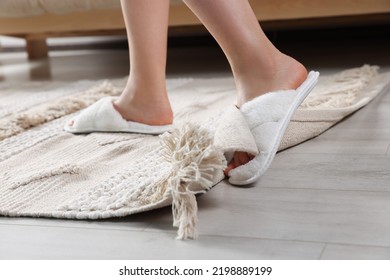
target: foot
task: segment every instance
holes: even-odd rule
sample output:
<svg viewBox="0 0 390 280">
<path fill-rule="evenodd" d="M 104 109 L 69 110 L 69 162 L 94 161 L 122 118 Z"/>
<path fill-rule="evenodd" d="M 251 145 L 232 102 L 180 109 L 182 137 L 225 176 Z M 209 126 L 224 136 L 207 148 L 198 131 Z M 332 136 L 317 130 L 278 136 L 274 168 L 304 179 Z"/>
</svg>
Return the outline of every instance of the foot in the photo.
<svg viewBox="0 0 390 280">
<path fill-rule="evenodd" d="M 145 98 L 128 98 L 122 96 L 116 100 L 113 104 L 115 109 L 120 113 L 122 117 L 128 121 L 133 121 L 145 124 L 152 125 L 167 125 L 172 124 L 173 120 L 173 113 L 167 96 L 166 95 L 156 98 L 149 100 Z"/>
<path fill-rule="evenodd" d="M 236 83 L 238 91 L 237 104 L 238 108 L 245 103 L 261 95 L 274 91 L 281 90 L 296 89 L 304 82 L 307 76 L 307 70 L 302 64 L 287 55 L 282 54 L 277 59 L 273 67 L 267 73 L 263 72 L 252 71 L 253 74 L 243 76 L 235 75 Z M 234 156 L 224 171 L 226 177 L 231 170 L 247 163 L 255 157 L 244 152 L 235 152 Z"/>
</svg>

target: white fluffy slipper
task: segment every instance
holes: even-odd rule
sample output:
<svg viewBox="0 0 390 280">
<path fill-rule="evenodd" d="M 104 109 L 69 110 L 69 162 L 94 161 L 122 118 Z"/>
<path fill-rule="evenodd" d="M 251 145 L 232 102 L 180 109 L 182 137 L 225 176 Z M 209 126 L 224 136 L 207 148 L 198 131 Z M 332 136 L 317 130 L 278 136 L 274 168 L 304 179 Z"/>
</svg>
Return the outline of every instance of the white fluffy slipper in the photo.
<svg viewBox="0 0 390 280">
<path fill-rule="evenodd" d="M 242 105 L 240 109 L 246 120 L 255 140 L 259 153 L 255 158 L 246 164 L 233 169 L 229 173 L 229 183 L 236 185 L 246 185 L 254 182 L 263 175 L 270 165 L 277 151 L 283 136 L 292 116 L 296 110 L 315 86 L 318 80 L 319 72 L 311 71 L 308 75 L 306 80 L 295 90 L 285 90 L 267 93 L 256 98 Z"/>
<path fill-rule="evenodd" d="M 120 132 L 133 133 L 150 134 L 154 135 L 161 134 L 171 129 L 173 125 L 148 125 L 123 119 L 119 112 L 113 107 L 113 97 L 105 97 L 81 111 L 79 114 L 68 120 L 64 127 L 65 131 L 77 134 L 80 133 L 103 132 Z M 73 126 L 68 124 L 73 120 Z"/>
</svg>

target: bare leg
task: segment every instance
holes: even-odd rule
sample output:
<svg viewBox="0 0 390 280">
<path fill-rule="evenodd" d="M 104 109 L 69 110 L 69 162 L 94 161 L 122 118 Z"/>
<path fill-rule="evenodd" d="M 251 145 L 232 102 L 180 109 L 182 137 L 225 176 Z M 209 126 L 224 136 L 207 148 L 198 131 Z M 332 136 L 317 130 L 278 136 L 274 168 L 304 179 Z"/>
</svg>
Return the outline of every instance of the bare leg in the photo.
<svg viewBox="0 0 390 280">
<path fill-rule="evenodd" d="M 237 101 L 238 107 L 257 96 L 270 91 L 296 88 L 303 82 L 307 74 L 305 67 L 295 60 L 281 53 L 267 38 L 261 28 L 247 0 L 183 0 L 204 24 L 217 41 L 223 50 L 231 66 L 234 76 L 238 92 Z"/>
<path fill-rule="evenodd" d="M 280 52 L 267 38 L 259 25 L 258 21 L 251 8 L 248 1 L 242 0 L 183 0 L 204 24 L 217 41 L 226 55 L 232 69 L 237 89 L 237 106 L 240 106 L 246 102 L 258 96 L 271 91 L 286 89 L 295 89 L 304 81 L 307 75 L 307 71 L 303 65 L 294 59 Z M 247 163 L 251 158 L 248 154 L 239 152 L 235 154 L 234 158 L 225 172 L 238 166 Z"/>
<path fill-rule="evenodd" d="M 166 67 L 167 37 L 169 6 L 169 0 L 121 0 L 123 15 L 125 20 L 129 45 L 130 59 L 130 73 L 127 85 L 119 99 L 114 104 L 116 108 L 125 119 L 152 125 L 160 125 L 173 123 L 173 115 L 167 94 L 165 77 Z"/>
</svg>

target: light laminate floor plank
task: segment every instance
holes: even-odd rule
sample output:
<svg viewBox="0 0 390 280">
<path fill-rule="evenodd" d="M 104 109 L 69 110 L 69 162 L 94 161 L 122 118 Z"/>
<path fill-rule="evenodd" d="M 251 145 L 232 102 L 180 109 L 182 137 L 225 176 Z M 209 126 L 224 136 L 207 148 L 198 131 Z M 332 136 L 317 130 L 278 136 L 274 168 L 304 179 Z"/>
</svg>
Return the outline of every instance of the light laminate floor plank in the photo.
<svg viewBox="0 0 390 280">
<path fill-rule="evenodd" d="M 373 192 L 378 191 L 390 192 L 390 162 L 389 157 L 385 155 L 381 156 L 357 154 L 325 154 L 315 153 L 311 154 L 305 153 L 300 154 L 296 153 L 288 153 L 280 152 L 275 158 L 269 170 L 260 179 L 257 185 L 260 187 L 317 189 L 332 190 L 365 191 Z M 320 140 L 316 148 L 320 152 L 323 146 Z"/>
<path fill-rule="evenodd" d="M 201 236 L 210 234 L 224 236 L 256 238 L 266 238 L 324 243 L 325 242 L 360 245 L 383 246 L 390 246 L 390 223 L 385 222 L 390 214 L 390 192 L 369 192 L 325 190 L 276 188 L 271 186 L 267 187 L 256 186 L 252 188 L 239 188 L 231 186 L 222 181 L 219 185 L 198 199 L 199 208 L 200 230 Z M 170 212 L 166 211 L 144 231 L 159 231 L 174 230 L 169 226 L 172 220 Z"/>
<path fill-rule="evenodd" d="M 332 244 L 327 244 L 323 253 L 321 259 L 330 260 L 390 260 L 390 247 L 383 247 L 361 246 L 346 245 Z"/>
<path fill-rule="evenodd" d="M 0 224 L 0 259 L 127 259 L 318 259 L 324 247 L 324 244 L 316 243 L 300 242 L 277 240 L 238 238 L 228 238 L 217 236 L 203 236 L 200 240 L 183 242 L 174 240 L 174 232 L 141 232 L 114 230 L 79 228 L 47 227 L 38 227 L 11 225 L 5 226 Z"/>
<path fill-rule="evenodd" d="M 284 154 L 336 154 L 373 155 L 385 155 L 387 151 L 390 141 L 386 140 L 379 140 L 375 139 L 369 140 L 346 140 L 341 138 L 339 139 L 322 139 L 321 136 L 307 142 L 292 148 L 285 151 L 284 150 Z"/>
</svg>

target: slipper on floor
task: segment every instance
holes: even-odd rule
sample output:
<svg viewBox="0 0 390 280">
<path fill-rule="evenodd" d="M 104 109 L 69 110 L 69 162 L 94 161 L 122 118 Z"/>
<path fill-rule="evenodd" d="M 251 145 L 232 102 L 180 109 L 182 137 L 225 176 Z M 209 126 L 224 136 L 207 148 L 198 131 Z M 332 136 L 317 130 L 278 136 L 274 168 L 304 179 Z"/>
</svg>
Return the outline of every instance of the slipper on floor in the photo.
<svg viewBox="0 0 390 280">
<path fill-rule="evenodd" d="M 97 132 L 118 132 L 133 133 L 150 134 L 154 135 L 161 134 L 171 129 L 173 125 L 149 125 L 125 120 L 113 106 L 113 97 L 105 97 L 81 111 L 79 114 L 67 121 L 64 127 L 64 130 L 75 134 Z M 73 125 L 68 124 L 73 121 Z"/>
<path fill-rule="evenodd" d="M 267 93 L 256 98 L 242 105 L 240 109 L 246 120 L 254 138 L 259 151 L 255 158 L 246 164 L 233 169 L 229 173 L 229 183 L 236 185 L 246 185 L 254 182 L 263 175 L 270 165 L 278 149 L 283 136 L 292 116 L 296 110 L 315 86 L 318 80 L 319 72 L 311 71 L 304 82 L 295 90 L 285 90 Z"/>
</svg>

